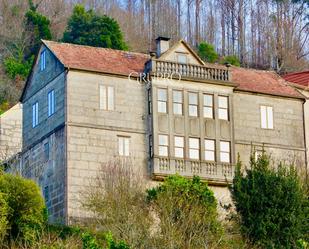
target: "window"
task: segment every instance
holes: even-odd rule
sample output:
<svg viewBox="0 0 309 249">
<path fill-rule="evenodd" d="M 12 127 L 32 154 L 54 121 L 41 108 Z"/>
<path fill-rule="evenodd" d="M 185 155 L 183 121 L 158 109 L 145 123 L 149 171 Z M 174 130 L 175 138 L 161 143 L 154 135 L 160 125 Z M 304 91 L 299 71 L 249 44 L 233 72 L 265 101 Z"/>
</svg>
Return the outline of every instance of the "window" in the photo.
<svg viewBox="0 0 309 249">
<path fill-rule="evenodd" d="M 149 154 L 152 159 L 153 156 L 153 142 L 152 135 L 149 135 Z"/>
<path fill-rule="evenodd" d="M 46 142 L 44 145 L 44 151 L 45 161 L 48 161 L 49 159 L 49 142 Z"/>
<path fill-rule="evenodd" d="M 226 163 L 230 163 L 230 142 L 224 141 L 220 141 L 220 161 Z"/>
<path fill-rule="evenodd" d="M 219 105 L 219 119 L 224 120 L 228 120 L 228 97 L 224 96 L 220 96 L 218 97 Z"/>
<path fill-rule="evenodd" d="M 212 114 L 214 113 L 213 108 L 213 95 L 208 94 L 204 94 L 203 97 L 204 101 L 203 102 L 203 110 L 204 116 L 205 118 L 209 118 L 213 119 L 214 115 Z"/>
<path fill-rule="evenodd" d="M 196 93 L 190 93 L 189 91 L 189 116 L 192 116 L 197 117 L 198 115 L 198 94 Z"/>
<path fill-rule="evenodd" d="M 167 157 L 168 155 L 168 136 L 166 135 L 159 135 L 159 156 L 163 156 Z"/>
<path fill-rule="evenodd" d="M 260 107 L 261 117 L 261 128 L 269 129 L 273 129 L 273 108 L 269 106 L 262 106 Z"/>
<path fill-rule="evenodd" d="M 119 136 L 118 139 L 118 147 L 119 155 L 122 156 L 129 156 L 129 142 L 130 138 L 128 137 L 123 137 Z"/>
<path fill-rule="evenodd" d="M 158 112 L 163 113 L 167 113 L 167 90 L 165 89 L 158 89 L 157 94 L 158 92 Z"/>
<path fill-rule="evenodd" d="M 151 89 L 148 89 L 147 94 L 148 92 L 148 114 L 151 114 L 152 112 L 152 102 Z"/>
<path fill-rule="evenodd" d="M 53 90 L 49 92 L 48 95 L 48 116 L 50 116 L 54 114 L 55 110 L 55 97 L 54 90 Z"/>
<path fill-rule="evenodd" d="M 183 96 L 182 91 L 178 91 L 174 90 L 173 93 L 173 113 L 178 115 L 182 115 L 183 113 Z"/>
<path fill-rule="evenodd" d="M 210 161 L 215 161 L 215 140 L 205 139 L 205 160 Z"/>
<path fill-rule="evenodd" d="M 187 55 L 179 53 L 177 55 L 177 59 L 178 63 L 187 64 Z"/>
<path fill-rule="evenodd" d="M 43 192 L 45 193 L 43 193 L 45 201 L 46 202 L 50 201 L 49 200 L 49 188 L 50 187 L 46 186 L 45 185 L 44 190 Z"/>
<path fill-rule="evenodd" d="M 199 139 L 197 138 L 189 138 L 189 158 L 192 159 L 199 159 Z"/>
<path fill-rule="evenodd" d="M 174 139 L 175 155 L 175 157 L 180 158 L 184 158 L 184 137 L 175 136 Z"/>
<path fill-rule="evenodd" d="M 46 66 L 46 52 L 47 51 L 43 50 L 40 55 L 40 71 L 41 71 L 45 70 Z"/>
<path fill-rule="evenodd" d="M 32 126 L 33 128 L 37 126 L 38 124 L 38 103 L 37 101 L 34 105 L 33 103 L 32 110 Z"/>
<path fill-rule="evenodd" d="M 114 110 L 114 87 L 110 86 L 106 86 L 100 85 L 100 109 L 107 110 Z"/>
</svg>

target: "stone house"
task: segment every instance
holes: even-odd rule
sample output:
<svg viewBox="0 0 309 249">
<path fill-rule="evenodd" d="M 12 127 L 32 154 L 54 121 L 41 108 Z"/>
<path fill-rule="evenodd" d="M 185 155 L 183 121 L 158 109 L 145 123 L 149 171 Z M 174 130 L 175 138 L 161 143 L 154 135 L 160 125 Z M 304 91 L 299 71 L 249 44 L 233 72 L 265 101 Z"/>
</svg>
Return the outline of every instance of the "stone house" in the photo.
<svg viewBox="0 0 309 249">
<path fill-rule="evenodd" d="M 159 37 L 157 41 L 157 51 L 150 56 L 145 54 L 46 41 L 42 41 L 42 45 L 22 94 L 23 116 L 22 174 L 37 181 L 42 189 L 52 222 L 60 221 L 69 224 L 83 215 L 79 202 L 83 189 L 88 186 L 102 165 L 118 158 L 130 158 L 133 162 L 134 167 L 151 181 L 158 181 L 171 174 L 177 173 L 189 177 L 198 175 L 209 182 L 220 202 L 226 203 L 231 200 L 226 185 L 232 180 L 237 153 L 246 164 L 253 149 L 258 153 L 264 148 L 275 158 L 296 162 L 303 167 L 307 164 L 303 109 L 306 98 L 273 72 L 238 68 L 205 63 L 198 56 L 182 39 L 171 47 L 167 38 Z"/>
</svg>

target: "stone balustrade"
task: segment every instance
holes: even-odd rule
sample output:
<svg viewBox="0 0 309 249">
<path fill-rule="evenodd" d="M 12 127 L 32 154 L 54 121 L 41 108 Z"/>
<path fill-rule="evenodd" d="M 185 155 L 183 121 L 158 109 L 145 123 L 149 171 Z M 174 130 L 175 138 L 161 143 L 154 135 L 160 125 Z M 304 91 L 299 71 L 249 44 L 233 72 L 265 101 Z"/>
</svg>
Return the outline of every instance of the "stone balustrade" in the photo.
<svg viewBox="0 0 309 249">
<path fill-rule="evenodd" d="M 152 71 L 158 75 L 165 75 L 177 77 L 177 78 L 182 77 L 193 78 L 205 80 L 220 81 L 228 82 L 231 80 L 229 71 L 227 68 L 217 67 L 213 67 L 205 66 L 190 64 L 183 64 L 171 61 L 163 61 L 152 59 Z"/>
<path fill-rule="evenodd" d="M 199 176 L 203 179 L 214 182 L 221 183 L 230 183 L 233 179 L 235 167 L 231 164 L 226 164 L 213 162 L 209 162 L 196 160 L 190 160 L 180 159 L 161 157 L 155 157 L 153 160 L 153 173 L 155 177 L 162 177 L 170 175 L 177 174 L 188 177 Z"/>
</svg>

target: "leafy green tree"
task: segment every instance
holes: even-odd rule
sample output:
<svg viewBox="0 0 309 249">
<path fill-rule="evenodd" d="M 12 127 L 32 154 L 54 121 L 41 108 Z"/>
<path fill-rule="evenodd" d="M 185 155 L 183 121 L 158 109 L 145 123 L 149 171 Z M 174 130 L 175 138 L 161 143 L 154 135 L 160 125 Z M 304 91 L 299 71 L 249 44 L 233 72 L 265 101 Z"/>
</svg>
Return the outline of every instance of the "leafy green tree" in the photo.
<svg viewBox="0 0 309 249">
<path fill-rule="evenodd" d="M 65 32 L 63 36 L 63 41 L 76 44 L 86 45 L 98 47 L 103 47 L 116 49 L 123 50 L 127 50 L 128 48 L 123 38 L 123 35 L 121 31 L 118 23 L 114 19 L 109 17 L 105 15 L 102 16 L 97 14 L 92 10 L 86 11 L 82 5 L 76 5 L 74 8 L 73 13 L 68 22 L 68 25 Z"/>
<path fill-rule="evenodd" d="M 304 239 L 308 239 L 309 223 L 309 208 L 308 197 L 305 193 L 296 171 L 293 167 L 286 167 L 279 164 L 276 170 L 270 167 L 270 159 L 264 152 L 257 160 L 251 157 L 250 168 L 243 173 L 240 160 L 237 164 L 233 185 L 231 191 L 234 202 L 241 221 L 241 228 L 244 236 L 248 238 L 252 244 L 256 245 L 262 248 L 297 248 L 297 244 Z"/>
<path fill-rule="evenodd" d="M 4 244 L 3 243 L 7 233 L 8 227 L 8 221 L 9 207 L 7 203 L 6 196 L 6 195 L 0 192 L 0 244 Z"/>
<path fill-rule="evenodd" d="M 213 45 L 206 42 L 201 42 L 198 47 L 198 54 L 201 58 L 203 60 L 212 63 L 216 62 L 218 58 L 218 54 L 217 54 Z"/>
<path fill-rule="evenodd" d="M 224 64 L 228 64 L 233 65 L 238 67 L 240 66 L 240 62 L 237 56 L 233 55 L 228 55 L 230 56 L 225 56 L 222 61 L 221 63 Z"/>
<path fill-rule="evenodd" d="M 160 219 L 160 225 L 159 234 L 156 236 L 160 241 L 159 245 L 163 248 L 204 248 L 206 244 L 208 248 L 212 248 L 212 246 L 218 245 L 222 234 L 222 228 L 217 218 L 217 203 L 213 193 L 208 187 L 207 183 L 201 181 L 199 177 L 194 177 L 192 180 L 176 175 L 167 178 L 162 185 L 148 190 L 148 199 L 152 205 L 153 209 Z"/>
<path fill-rule="evenodd" d="M 47 217 L 45 205 L 39 187 L 33 181 L 17 176 L 9 174 L 0 174 L 0 191 L 5 197 L 9 211 L 7 215 L 7 231 L 8 235 L 7 238 L 14 239 L 18 238 L 19 239 L 26 244 L 30 244 L 35 241 L 45 225 Z"/>
</svg>

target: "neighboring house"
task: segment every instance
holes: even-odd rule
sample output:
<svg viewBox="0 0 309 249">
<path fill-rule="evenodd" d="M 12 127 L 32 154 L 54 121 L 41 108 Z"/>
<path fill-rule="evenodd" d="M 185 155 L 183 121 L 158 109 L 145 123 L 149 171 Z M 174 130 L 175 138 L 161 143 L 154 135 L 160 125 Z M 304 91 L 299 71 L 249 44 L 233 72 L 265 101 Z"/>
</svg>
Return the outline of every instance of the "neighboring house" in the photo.
<svg viewBox="0 0 309 249">
<path fill-rule="evenodd" d="M 11 162 L 16 159 L 18 153 L 21 152 L 22 144 L 22 104 L 18 103 L 2 114 L 0 116 L 0 165 L 5 164 L 9 161 Z"/>
<path fill-rule="evenodd" d="M 204 63 L 190 47 L 182 40 L 170 48 L 168 39 L 161 37 L 157 39 L 157 53 L 151 55 L 84 46 L 44 41 L 22 95 L 21 100 L 23 104 L 23 174 L 36 180 L 41 186 L 50 215 L 50 220 L 71 223 L 84 216 L 79 202 L 83 191 L 90 184 L 103 164 L 118 158 L 130 158 L 136 170 L 151 180 L 160 180 L 169 175 L 177 173 L 189 177 L 197 175 L 208 181 L 220 201 L 227 203 L 230 199 L 226 182 L 231 182 L 238 153 L 244 163 L 248 162 L 251 151 L 256 150 L 258 154 L 263 148 L 272 154 L 273 158 L 297 162 L 299 166 L 306 165 L 306 151 L 303 112 L 304 97 L 273 72 L 250 70 Z"/>
</svg>

